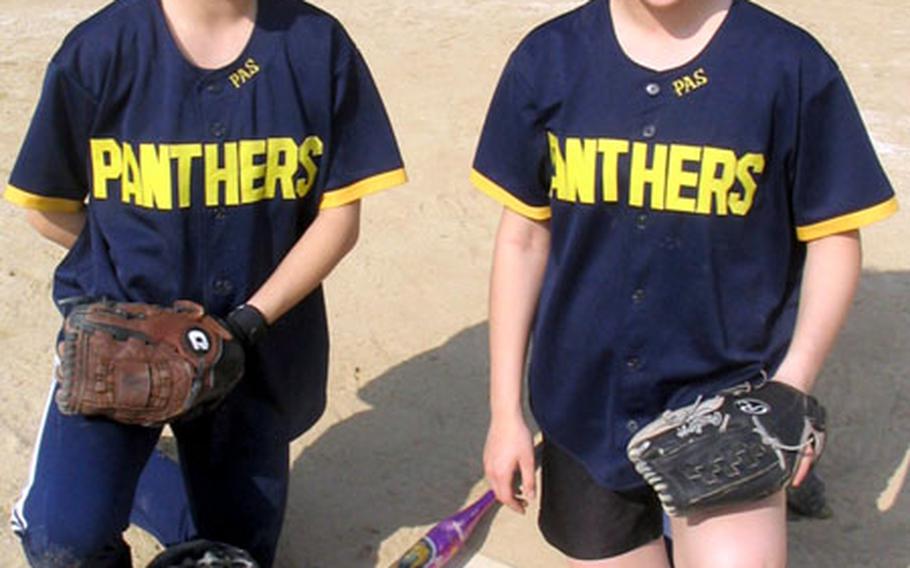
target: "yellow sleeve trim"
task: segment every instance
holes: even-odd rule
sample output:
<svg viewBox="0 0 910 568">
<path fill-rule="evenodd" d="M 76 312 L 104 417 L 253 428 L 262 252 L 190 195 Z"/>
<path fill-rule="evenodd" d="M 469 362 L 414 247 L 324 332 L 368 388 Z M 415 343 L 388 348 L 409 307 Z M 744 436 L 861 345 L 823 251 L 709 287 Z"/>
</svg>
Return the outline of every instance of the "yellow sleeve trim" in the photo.
<svg viewBox="0 0 910 568">
<path fill-rule="evenodd" d="M 857 229 L 888 217 L 898 211 L 898 203 L 895 196 L 874 206 L 813 224 L 797 227 L 797 238 L 802 241 L 810 241 L 834 234 Z"/>
<path fill-rule="evenodd" d="M 525 203 L 491 180 L 473 168 L 470 175 L 470 180 L 476 188 L 486 194 L 506 207 L 530 219 L 541 221 L 550 219 L 552 215 L 550 206 L 532 206 Z"/>
<path fill-rule="evenodd" d="M 345 187 L 325 192 L 320 203 L 320 209 L 335 208 L 356 201 L 368 195 L 403 184 L 408 181 L 404 168 L 399 169 L 368 177 Z"/>
<path fill-rule="evenodd" d="M 10 202 L 25 208 L 48 212 L 56 212 L 73 213 L 81 211 L 85 206 L 84 202 L 75 200 L 60 198 L 47 197 L 28 192 L 12 185 L 7 185 L 4 195 L 5 199 Z"/>
</svg>

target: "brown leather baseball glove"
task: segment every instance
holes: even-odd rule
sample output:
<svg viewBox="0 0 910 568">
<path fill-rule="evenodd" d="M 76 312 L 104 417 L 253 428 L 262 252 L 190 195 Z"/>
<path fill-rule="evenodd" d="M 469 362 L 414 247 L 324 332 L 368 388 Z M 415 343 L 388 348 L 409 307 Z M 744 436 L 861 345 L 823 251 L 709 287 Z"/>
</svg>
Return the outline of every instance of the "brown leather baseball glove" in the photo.
<svg viewBox="0 0 910 568">
<path fill-rule="evenodd" d="M 175 420 L 194 417 L 213 408 L 229 393 L 241 378 L 244 368 L 244 349 L 222 323 L 205 313 L 201 305 L 188 301 L 178 301 L 171 308 L 138 303 L 120 303 L 105 301 L 76 306 L 65 320 L 61 360 L 55 371 L 59 386 L 55 399 L 61 413 L 106 417 L 122 423 L 156 427 Z"/>
</svg>

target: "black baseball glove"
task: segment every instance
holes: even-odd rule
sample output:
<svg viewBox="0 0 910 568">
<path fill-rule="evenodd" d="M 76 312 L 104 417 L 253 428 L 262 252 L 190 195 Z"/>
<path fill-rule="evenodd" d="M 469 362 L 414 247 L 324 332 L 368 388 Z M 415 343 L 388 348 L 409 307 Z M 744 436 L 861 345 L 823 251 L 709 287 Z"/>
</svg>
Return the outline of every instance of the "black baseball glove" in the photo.
<svg viewBox="0 0 910 568">
<path fill-rule="evenodd" d="M 667 411 L 639 431 L 628 444 L 627 452 L 636 469 L 654 489 L 668 515 L 682 516 L 711 507 L 754 501 L 779 491 L 792 480 L 801 456 L 811 446 L 817 459 L 822 453 L 825 437 L 825 411 L 815 398 L 779 381 L 770 381 L 756 388 L 749 385 L 729 390 L 679 409 Z"/>
</svg>

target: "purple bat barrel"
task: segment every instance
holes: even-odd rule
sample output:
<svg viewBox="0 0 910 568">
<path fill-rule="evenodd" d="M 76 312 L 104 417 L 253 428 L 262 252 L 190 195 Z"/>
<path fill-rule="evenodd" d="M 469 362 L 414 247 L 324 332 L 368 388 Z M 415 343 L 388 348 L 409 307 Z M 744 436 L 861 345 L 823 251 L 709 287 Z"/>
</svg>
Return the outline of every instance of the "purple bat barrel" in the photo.
<svg viewBox="0 0 910 568">
<path fill-rule="evenodd" d="M 482 497 L 466 508 L 438 523 L 419 541 L 406 552 L 392 568 L 439 568 L 445 565 L 460 549 L 474 530 L 482 517 L 496 501 L 493 491 L 488 491 Z"/>
</svg>

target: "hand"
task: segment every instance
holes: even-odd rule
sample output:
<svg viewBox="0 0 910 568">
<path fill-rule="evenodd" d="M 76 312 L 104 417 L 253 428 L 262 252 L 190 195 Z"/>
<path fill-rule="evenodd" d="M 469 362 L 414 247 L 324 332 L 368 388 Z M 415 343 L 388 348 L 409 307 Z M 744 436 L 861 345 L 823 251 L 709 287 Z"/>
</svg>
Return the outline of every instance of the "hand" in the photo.
<svg viewBox="0 0 910 568">
<path fill-rule="evenodd" d="M 814 463 L 816 456 L 814 448 L 810 443 L 803 452 L 799 462 L 791 484 L 794 487 L 798 487 L 805 479 L 808 475 Z"/>
<path fill-rule="evenodd" d="M 813 444 L 809 444 L 801 453 L 797 467 L 791 483 L 792 487 L 798 487 L 803 482 L 810 472 L 816 458 L 816 452 Z M 805 383 L 788 379 L 777 374 L 772 380 L 781 382 L 799 390 L 805 394 L 809 394 L 809 389 Z"/>
<path fill-rule="evenodd" d="M 536 497 L 536 484 L 533 446 L 531 434 L 522 417 L 519 416 L 507 419 L 492 419 L 488 432 L 484 452 L 484 465 L 486 477 L 498 500 L 504 505 L 519 513 L 524 514 L 528 501 Z M 517 471 L 520 477 L 520 484 L 517 489 L 514 484 Z"/>
</svg>

